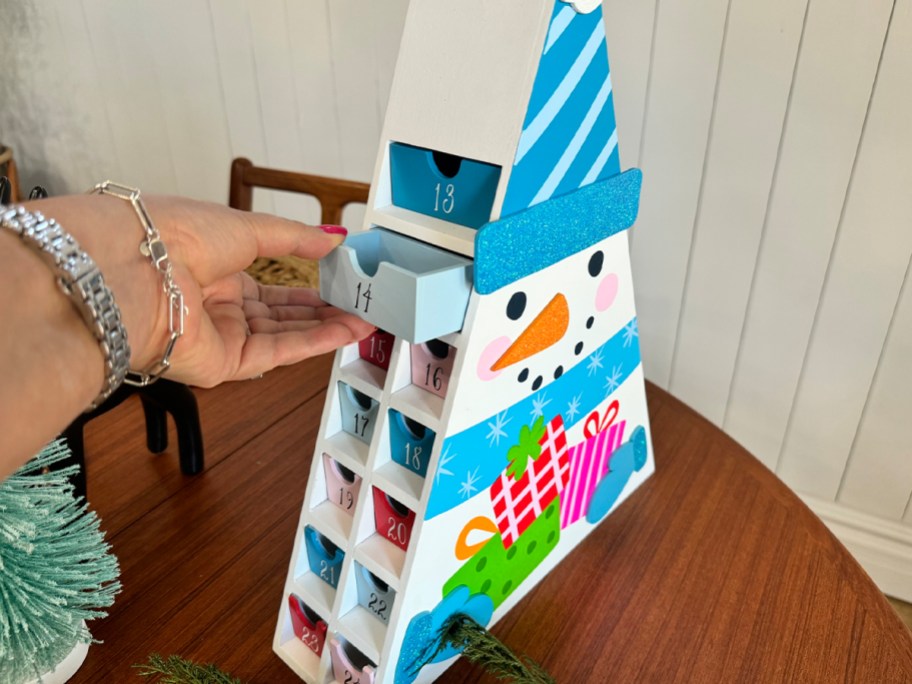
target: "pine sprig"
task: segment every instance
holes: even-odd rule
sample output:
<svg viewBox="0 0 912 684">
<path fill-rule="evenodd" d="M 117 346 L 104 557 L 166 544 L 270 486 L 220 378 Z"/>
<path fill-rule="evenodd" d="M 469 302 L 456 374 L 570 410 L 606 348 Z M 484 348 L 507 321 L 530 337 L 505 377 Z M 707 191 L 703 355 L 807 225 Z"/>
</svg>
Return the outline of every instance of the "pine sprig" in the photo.
<svg viewBox="0 0 912 684">
<path fill-rule="evenodd" d="M 138 670 L 139 675 L 145 677 L 159 677 L 158 684 L 245 684 L 240 680 L 235 678 L 221 670 L 212 664 L 198 664 L 175 655 L 171 655 L 166 659 L 158 654 L 150 654 L 147 663 L 134 665 Z"/>
<path fill-rule="evenodd" d="M 449 646 L 459 649 L 465 657 L 499 679 L 514 682 L 518 684 L 555 684 L 555 680 L 540 666 L 526 656 L 519 657 L 484 627 L 465 615 L 456 614 L 443 624 L 443 637 L 440 643 L 440 651 Z"/>
<path fill-rule="evenodd" d="M 61 440 L 47 446 L 38 456 L 0 484 L 0 684 L 13 684 L 35 678 L 51 670 L 79 643 L 90 643 L 92 639 L 83 621 L 107 615 L 102 609 L 111 605 L 120 588 L 118 564 L 102 534 L 98 517 L 87 509 L 85 502 L 76 500 L 68 478 L 78 471 L 78 465 L 50 472 L 50 467 L 67 457 L 68 451 Z"/>
</svg>

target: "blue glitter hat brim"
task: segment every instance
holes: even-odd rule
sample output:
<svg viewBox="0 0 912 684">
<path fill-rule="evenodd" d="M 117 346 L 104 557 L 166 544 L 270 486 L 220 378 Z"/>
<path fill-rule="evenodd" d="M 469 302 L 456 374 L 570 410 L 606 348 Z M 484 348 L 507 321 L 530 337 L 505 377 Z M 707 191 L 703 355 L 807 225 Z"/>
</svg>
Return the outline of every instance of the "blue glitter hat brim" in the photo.
<svg viewBox="0 0 912 684">
<path fill-rule="evenodd" d="M 474 287 L 481 294 L 489 294 L 518 280 L 541 270 L 632 226 L 638 214 L 642 175 L 640 169 L 632 169 L 607 180 L 587 186 L 481 227 L 475 238 Z"/>
</svg>

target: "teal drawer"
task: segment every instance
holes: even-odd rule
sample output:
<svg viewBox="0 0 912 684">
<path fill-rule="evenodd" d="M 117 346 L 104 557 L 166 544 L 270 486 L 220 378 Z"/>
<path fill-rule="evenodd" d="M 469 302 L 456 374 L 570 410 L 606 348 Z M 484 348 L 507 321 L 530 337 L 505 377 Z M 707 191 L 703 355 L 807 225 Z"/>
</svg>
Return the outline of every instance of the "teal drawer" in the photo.
<svg viewBox="0 0 912 684">
<path fill-rule="evenodd" d="M 459 157 L 401 143 L 390 144 L 390 166 L 393 205 L 471 228 L 478 228 L 489 221 L 501 172 L 500 166 Z"/>
</svg>

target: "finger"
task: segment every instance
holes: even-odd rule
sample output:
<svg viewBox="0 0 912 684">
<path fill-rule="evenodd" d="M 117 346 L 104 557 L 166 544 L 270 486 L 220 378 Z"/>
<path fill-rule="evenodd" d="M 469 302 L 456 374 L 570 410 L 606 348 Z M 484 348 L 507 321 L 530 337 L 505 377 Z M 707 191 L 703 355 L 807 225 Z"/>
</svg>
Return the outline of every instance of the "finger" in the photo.
<svg viewBox="0 0 912 684">
<path fill-rule="evenodd" d="M 312 288 L 264 285 L 259 283 L 244 272 L 241 277 L 243 298 L 259 300 L 268 305 L 301 305 L 314 307 L 327 306 L 326 302 L 321 299 L 318 291 Z"/>
<path fill-rule="evenodd" d="M 273 334 L 281 332 L 310 330 L 323 324 L 321 320 L 291 320 L 279 321 L 266 318 L 248 319 L 249 328 L 252 334 L 265 333 Z"/>
<path fill-rule="evenodd" d="M 319 307 L 328 306 L 321 298 L 318 291 L 310 288 L 258 285 L 258 296 L 261 301 L 270 306 L 279 305 L 285 305 Z"/>
<path fill-rule="evenodd" d="M 273 318 L 270 307 L 258 301 L 245 299 L 242 305 L 242 310 L 245 317 L 248 320 L 256 318 Z"/>
<path fill-rule="evenodd" d="M 290 320 L 327 320 L 345 313 L 333 307 L 324 306 L 319 308 L 299 306 L 267 307 L 261 303 L 247 300 L 244 305 L 244 311 L 248 318 L 261 317 L 279 321 Z"/>
<path fill-rule="evenodd" d="M 262 322 L 289 323 L 297 323 L 315 325 L 337 319 L 342 319 L 343 324 L 352 329 L 359 340 L 366 337 L 376 330 L 376 327 L 343 311 L 328 306 L 314 311 L 310 316 L 301 311 L 299 316 L 293 309 L 287 315 L 271 315 L 247 317 L 246 323 L 252 330 Z M 274 330 L 271 326 L 263 330 Z M 293 325 L 287 329 L 296 329 Z"/>
<path fill-rule="evenodd" d="M 278 366 L 289 365 L 311 357 L 332 351 L 342 346 L 353 343 L 359 339 L 357 331 L 348 325 L 344 319 L 338 317 L 330 321 L 323 322 L 315 327 L 300 331 L 285 331 L 272 334 L 257 333 L 248 337 L 243 349 L 236 379 L 249 378 L 268 371 Z"/>
<path fill-rule="evenodd" d="M 346 233 L 340 231 L 340 227 L 328 226 L 324 229 L 287 219 L 280 218 L 267 214 L 244 212 L 238 212 L 245 218 L 257 244 L 257 256 L 272 257 L 292 255 L 307 259 L 320 259 L 344 241 Z"/>
<path fill-rule="evenodd" d="M 146 200 L 147 207 L 161 229 L 163 238 L 191 271 L 203 286 L 244 269 L 258 256 L 276 257 L 292 254 L 303 258 L 320 259 L 343 241 L 344 235 L 325 231 L 299 222 L 270 215 L 239 211 L 217 204 L 173 197 L 149 196 Z"/>
</svg>

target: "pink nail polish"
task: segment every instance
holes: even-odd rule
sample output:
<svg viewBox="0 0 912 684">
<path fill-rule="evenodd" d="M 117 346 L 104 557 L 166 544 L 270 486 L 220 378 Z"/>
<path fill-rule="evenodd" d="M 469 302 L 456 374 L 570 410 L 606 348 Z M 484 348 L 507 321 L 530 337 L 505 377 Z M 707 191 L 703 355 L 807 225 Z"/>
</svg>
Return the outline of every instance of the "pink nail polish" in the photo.
<svg viewBox="0 0 912 684">
<path fill-rule="evenodd" d="M 348 232 L 347 229 L 341 226 L 333 225 L 321 225 L 317 227 L 326 234 L 347 236 Z"/>
</svg>

